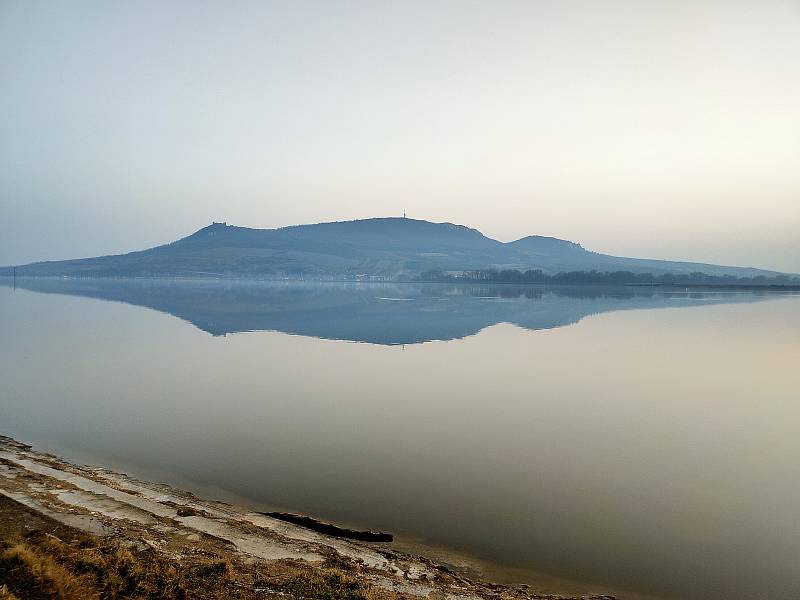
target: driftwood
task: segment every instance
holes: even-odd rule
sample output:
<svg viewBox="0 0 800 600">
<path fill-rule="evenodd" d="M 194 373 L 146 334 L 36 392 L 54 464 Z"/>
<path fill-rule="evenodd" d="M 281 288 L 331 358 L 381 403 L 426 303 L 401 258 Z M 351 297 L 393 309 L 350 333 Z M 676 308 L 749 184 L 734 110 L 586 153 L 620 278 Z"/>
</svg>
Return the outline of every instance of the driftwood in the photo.
<svg viewBox="0 0 800 600">
<path fill-rule="evenodd" d="M 388 533 L 368 531 L 360 531 L 344 528 L 328 523 L 322 522 L 310 517 L 291 513 L 277 512 L 263 512 L 261 514 L 307 528 L 316 532 L 335 537 L 351 539 L 369 542 L 391 542 L 393 539 L 393 535 Z"/>
</svg>

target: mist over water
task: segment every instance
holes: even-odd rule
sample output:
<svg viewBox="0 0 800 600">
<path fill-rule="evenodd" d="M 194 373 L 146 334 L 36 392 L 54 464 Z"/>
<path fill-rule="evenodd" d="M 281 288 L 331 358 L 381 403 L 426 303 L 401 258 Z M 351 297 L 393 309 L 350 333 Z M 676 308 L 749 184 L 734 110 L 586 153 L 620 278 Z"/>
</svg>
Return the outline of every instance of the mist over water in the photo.
<svg viewBox="0 0 800 600">
<path fill-rule="evenodd" d="M 258 506 L 288 509 L 339 522 L 362 525 L 464 551 L 499 564 L 546 572 L 561 577 L 674 598 L 796 598 L 800 592 L 796 558 L 800 553 L 800 477 L 796 365 L 800 359 L 800 296 L 774 293 L 445 286 L 261 285 L 107 283 L 42 281 L 0 288 L 0 432 L 71 458 L 239 498 Z"/>
</svg>

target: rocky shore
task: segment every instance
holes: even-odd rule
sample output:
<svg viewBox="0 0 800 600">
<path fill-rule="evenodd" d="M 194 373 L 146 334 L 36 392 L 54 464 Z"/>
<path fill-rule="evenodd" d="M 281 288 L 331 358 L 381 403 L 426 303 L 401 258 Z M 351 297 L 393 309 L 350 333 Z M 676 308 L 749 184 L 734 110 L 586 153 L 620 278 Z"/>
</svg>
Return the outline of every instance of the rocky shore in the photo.
<svg viewBox="0 0 800 600">
<path fill-rule="evenodd" d="M 385 544 L 366 543 L 323 534 L 297 524 L 216 501 L 208 501 L 169 486 L 142 481 L 108 470 L 71 464 L 55 456 L 42 453 L 8 437 L 0 436 L 0 600 L 39 598 L 309 598 L 367 600 L 427 598 L 431 600 L 529 600 L 545 598 L 553 600 L 612 600 L 611 595 L 565 596 L 538 592 L 528 586 L 505 586 L 470 578 L 448 565 L 398 551 Z"/>
</svg>

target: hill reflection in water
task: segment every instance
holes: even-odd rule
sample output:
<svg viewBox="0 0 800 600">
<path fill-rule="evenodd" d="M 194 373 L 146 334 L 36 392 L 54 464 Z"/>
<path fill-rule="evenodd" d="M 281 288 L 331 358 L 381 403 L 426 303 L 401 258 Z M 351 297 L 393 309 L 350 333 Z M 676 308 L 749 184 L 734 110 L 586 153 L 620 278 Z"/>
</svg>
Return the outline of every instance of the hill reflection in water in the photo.
<svg viewBox="0 0 800 600">
<path fill-rule="evenodd" d="M 775 295 L 772 291 L 693 290 L 643 287 L 609 287 L 587 286 L 559 287 L 503 285 L 380 284 L 284 282 L 87 279 L 17 279 L 16 287 L 43 293 L 53 293 L 115 301 L 146 307 L 178 317 L 215 336 L 251 331 L 275 331 L 318 338 L 395 345 L 464 338 L 498 323 L 510 323 L 529 330 L 549 329 L 571 325 L 590 315 L 619 310 L 664 308 L 737 302 L 752 302 Z M 7 279 L 2 285 L 13 285 Z"/>
</svg>

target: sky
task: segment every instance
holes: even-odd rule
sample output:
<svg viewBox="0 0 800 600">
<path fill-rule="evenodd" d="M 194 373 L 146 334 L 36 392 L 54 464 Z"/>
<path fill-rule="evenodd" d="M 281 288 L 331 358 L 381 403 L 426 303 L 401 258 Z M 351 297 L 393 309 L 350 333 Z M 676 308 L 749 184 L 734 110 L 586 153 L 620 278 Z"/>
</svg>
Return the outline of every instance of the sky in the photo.
<svg viewBox="0 0 800 600">
<path fill-rule="evenodd" d="M 800 2 L 772 0 L 445 1 L 129 2 L 42 2 L 0 0 L 0 265 L 126 252 L 172 241 L 216 220 L 263 229 L 301 223 L 397 215 L 466 224 L 502 242 L 537 233 L 578 241 L 589 249 L 624 256 L 700 261 L 800 272 Z"/>
</svg>

